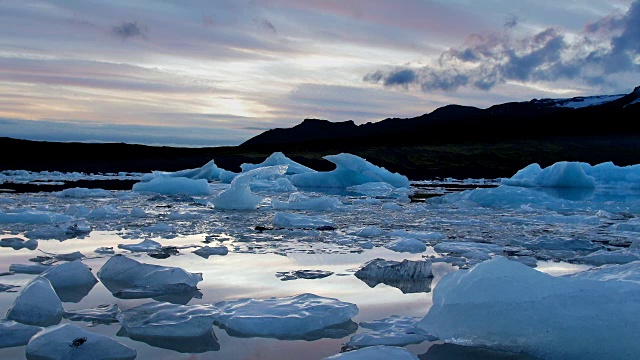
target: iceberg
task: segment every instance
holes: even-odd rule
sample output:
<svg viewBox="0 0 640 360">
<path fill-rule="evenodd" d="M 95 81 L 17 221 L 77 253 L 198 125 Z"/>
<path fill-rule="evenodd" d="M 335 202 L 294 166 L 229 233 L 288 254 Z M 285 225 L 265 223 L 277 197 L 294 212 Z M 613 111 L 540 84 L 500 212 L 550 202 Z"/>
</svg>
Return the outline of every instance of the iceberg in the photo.
<svg viewBox="0 0 640 360">
<path fill-rule="evenodd" d="M 225 246 L 220 246 L 214 247 L 204 246 L 192 252 L 204 258 L 207 258 L 212 255 L 227 255 L 229 251 L 227 247 Z"/>
<path fill-rule="evenodd" d="M 356 271 L 354 275 L 370 287 L 374 287 L 381 283 L 398 288 L 404 293 L 410 293 L 427 292 L 431 291 L 431 283 L 433 276 L 431 266 L 431 262 L 424 260 L 413 261 L 406 259 L 400 262 L 398 261 L 376 258 L 367 262 Z"/>
<path fill-rule="evenodd" d="M 390 250 L 398 252 L 420 253 L 427 250 L 427 247 L 425 243 L 419 240 L 411 238 L 399 238 L 401 239 L 393 240 L 383 246 Z"/>
<path fill-rule="evenodd" d="M 461 270 L 445 275 L 438 283 L 433 292 L 433 305 L 418 325 L 424 332 L 434 334 L 442 341 L 461 345 L 485 347 L 503 351 L 521 352 L 544 359 L 602 359 L 606 358 L 627 359 L 635 358 L 640 351 L 640 342 L 635 338 L 640 326 L 637 320 L 640 315 L 640 284 L 624 281 L 603 281 L 566 277 L 555 277 L 538 271 L 520 263 L 499 256 L 478 264 L 467 270 Z"/>
<path fill-rule="evenodd" d="M 287 169 L 287 165 L 275 165 L 277 166 L 260 167 L 238 175 L 231 181 L 229 188 L 214 196 L 211 201 L 216 209 L 246 210 L 255 209 L 265 199 L 255 194 L 251 191 L 250 185 L 252 180 L 257 177 L 276 177 L 284 175 Z"/>
<path fill-rule="evenodd" d="M 68 323 L 49 327 L 32 337 L 26 347 L 26 359 L 51 360 L 67 359 L 82 360 L 94 360 L 98 359 L 125 360 L 135 359 L 137 356 L 137 351 L 112 339 L 107 336 L 87 331 L 76 325 Z"/>
<path fill-rule="evenodd" d="M 5 348 L 26 345 L 35 334 L 43 330 L 43 327 L 23 324 L 15 321 L 3 319 L 4 320 L 0 320 L 0 349 Z"/>
<path fill-rule="evenodd" d="M 221 171 L 225 171 L 216 166 L 214 159 L 212 159 L 200 168 L 188 169 L 172 172 L 158 171 L 154 171 L 150 174 L 147 174 L 142 177 L 142 182 L 147 182 L 156 178 L 186 178 L 196 180 L 203 179 L 207 181 L 210 181 L 219 179 Z"/>
<path fill-rule="evenodd" d="M 116 317 L 129 336 L 133 338 L 136 336 L 151 337 L 173 338 L 180 339 L 194 337 L 198 337 L 212 333 L 213 326 L 213 322 L 218 312 L 217 308 L 210 305 L 186 305 L 172 304 L 164 302 L 150 302 L 126 310 L 119 313 Z"/>
<path fill-rule="evenodd" d="M 404 187 L 408 188 L 410 183 L 407 177 L 396 173 L 392 173 L 384 168 L 376 166 L 362 158 L 349 153 L 340 153 L 342 154 L 324 156 L 323 158 L 337 165 L 335 170 L 327 172 L 308 172 L 291 176 L 291 181 L 294 186 L 301 188 L 346 188 L 352 186 L 373 182 L 385 182 L 397 188 Z"/>
<path fill-rule="evenodd" d="M 307 210 L 318 211 L 335 210 L 343 207 L 342 202 L 337 198 L 329 196 L 323 196 L 312 198 L 308 197 L 301 193 L 296 192 L 291 194 L 290 194 L 287 202 L 280 201 L 276 199 L 272 199 L 272 208 L 278 210 Z"/>
<path fill-rule="evenodd" d="M 18 250 L 24 248 L 31 250 L 35 250 L 38 245 L 38 241 L 33 239 L 26 240 L 19 238 L 5 238 L 0 240 L 0 247 L 10 247 L 14 249 L 14 250 Z"/>
<path fill-rule="evenodd" d="M 287 167 L 286 175 L 316 172 L 316 171 L 310 168 L 300 164 L 292 160 L 287 157 L 281 152 L 274 152 L 261 163 L 257 164 L 244 163 L 240 165 L 242 172 L 248 172 L 248 171 L 262 167 L 274 166 L 279 165 L 286 165 Z"/>
<path fill-rule="evenodd" d="M 163 248 L 161 244 L 153 240 L 146 239 L 141 242 L 136 244 L 118 244 L 118 248 L 135 252 L 149 252 Z"/>
<path fill-rule="evenodd" d="M 555 163 L 550 166 L 543 169 L 536 163 L 532 164 L 518 171 L 515 175 L 508 179 L 500 179 L 503 185 L 534 187 L 561 187 L 584 188 L 595 188 L 595 180 L 593 176 L 590 176 L 585 173 L 585 166 L 590 167 L 589 164 L 578 162 L 571 162 L 563 161 Z"/>
<path fill-rule="evenodd" d="M 607 264 L 577 273 L 566 275 L 566 277 L 597 280 L 602 281 L 628 281 L 640 284 L 640 260 L 635 261 L 623 264 Z"/>
<path fill-rule="evenodd" d="M 117 304 L 102 304 L 90 309 L 70 310 L 64 312 L 63 317 L 66 319 L 74 321 L 84 321 L 91 322 L 94 324 L 106 324 L 118 322 L 116 316 L 121 312 Z"/>
<path fill-rule="evenodd" d="M 141 182 L 134 184 L 132 190 L 141 193 L 157 193 L 167 195 L 190 195 L 194 196 L 199 195 L 209 195 L 210 191 L 207 180 L 203 179 L 191 179 L 183 177 L 156 177 L 147 182 Z"/>
<path fill-rule="evenodd" d="M 361 347 L 381 345 L 394 346 L 403 346 L 411 344 L 418 344 L 423 342 L 437 340 L 434 336 L 427 335 L 416 331 L 417 322 L 422 319 L 419 317 L 409 317 L 394 315 L 388 318 L 365 322 L 361 322 L 358 326 L 368 330 L 357 334 L 353 335 L 345 345 L 349 347 L 357 348 Z"/>
<path fill-rule="evenodd" d="M 336 299 L 324 297 L 308 293 L 304 293 L 294 296 L 277 298 L 257 299 L 246 298 L 232 301 L 224 301 L 214 304 L 219 310 L 219 314 L 215 321 L 216 325 L 221 327 L 234 336 L 255 337 L 272 337 L 280 339 L 303 339 L 309 334 L 331 326 L 349 322 L 352 318 L 358 314 L 358 307 L 354 304 L 340 301 Z"/>
<path fill-rule="evenodd" d="M 73 261 L 53 266 L 39 275 L 48 279 L 61 301 L 68 302 L 78 302 L 87 295 L 98 281 L 91 271 L 91 269 L 79 260 L 73 260 Z"/>
<path fill-rule="evenodd" d="M 6 313 L 6 319 L 16 321 L 27 325 L 48 326 L 57 324 L 61 321 L 64 310 L 61 301 L 49 281 L 45 278 L 37 276 L 24 287 Z"/>
</svg>

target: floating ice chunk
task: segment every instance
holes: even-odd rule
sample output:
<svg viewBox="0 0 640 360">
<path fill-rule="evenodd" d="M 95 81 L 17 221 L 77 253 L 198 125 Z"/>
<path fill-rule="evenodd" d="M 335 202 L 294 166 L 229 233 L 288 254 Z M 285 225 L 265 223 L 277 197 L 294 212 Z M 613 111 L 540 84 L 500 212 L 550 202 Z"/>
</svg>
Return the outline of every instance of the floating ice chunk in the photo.
<svg viewBox="0 0 640 360">
<path fill-rule="evenodd" d="M 295 270 L 293 271 L 281 272 L 277 272 L 276 277 L 280 278 L 281 281 L 286 281 L 298 279 L 318 279 L 328 277 L 334 273 L 330 271 L 318 270 Z"/>
<path fill-rule="evenodd" d="M 496 257 L 479 264 L 468 270 L 460 270 L 446 275 L 438 282 L 433 294 L 433 305 L 427 314 L 418 324 L 421 329 L 438 337 L 441 341 L 470 346 L 481 346 L 505 351 L 522 352 L 544 359 L 577 359 L 632 358 L 640 352 L 640 342 L 635 338 L 640 326 L 637 320 L 640 315 L 640 285 L 624 281 L 601 281 L 564 277 L 554 277 L 503 257 Z"/>
<path fill-rule="evenodd" d="M 350 186 L 359 185 L 371 182 L 385 182 L 395 187 L 409 187 L 410 183 L 407 177 L 396 173 L 392 173 L 385 169 L 374 165 L 364 159 L 354 155 L 346 153 L 324 156 L 323 158 L 337 165 L 336 169 L 328 172 L 312 172 L 293 175 L 291 178 L 292 183 L 297 187 L 334 188 L 346 188 Z"/>
<path fill-rule="evenodd" d="M 183 338 L 196 337 L 212 333 L 213 326 L 213 322 L 217 315 L 217 309 L 211 305 L 185 305 L 173 304 L 162 302 L 150 302 L 129 309 L 121 312 L 117 315 L 117 319 L 130 337 L 135 336 L 172 338 L 180 339 Z"/>
<path fill-rule="evenodd" d="M 79 260 L 83 258 L 84 258 L 84 256 L 81 252 L 77 251 L 70 253 L 55 254 L 47 253 L 57 260 L 62 261 L 70 261 Z"/>
<path fill-rule="evenodd" d="M 431 262 L 425 260 L 415 261 L 406 259 L 401 262 L 376 258 L 365 263 L 354 275 L 359 279 L 372 288 L 381 283 L 398 288 L 404 293 L 410 293 L 427 292 L 431 291 L 431 283 L 433 276 L 431 269 Z"/>
<path fill-rule="evenodd" d="M 224 328 L 229 332 L 241 336 L 272 337 L 283 339 L 290 339 L 303 338 L 306 334 L 349 321 L 358 314 L 358 307 L 354 304 L 340 301 L 336 299 L 318 296 L 313 294 L 305 293 L 290 297 L 259 299 L 242 299 L 231 301 L 224 301 L 214 304 L 220 311 L 219 316 L 216 320 L 216 324 Z"/>
<path fill-rule="evenodd" d="M 37 264 L 11 264 L 9 267 L 9 271 L 16 273 L 29 274 L 40 274 L 45 271 L 51 268 L 51 265 Z"/>
<path fill-rule="evenodd" d="M 373 226 L 368 226 L 351 233 L 351 235 L 363 237 L 374 237 L 383 235 L 384 233 L 382 230 L 377 227 L 372 225 Z"/>
<path fill-rule="evenodd" d="M 640 232 L 640 219 L 638 218 L 632 218 L 627 221 L 619 223 L 614 225 L 614 229 L 618 231 L 623 231 Z"/>
<path fill-rule="evenodd" d="M 387 360 L 391 359 L 396 360 L 418 360 L 418 357 L 403 347 L 378 345 L 376 346 L 372 346 L 337 354 L 335 355 L 324 358 L 323 360 Z"/>
<path fill-rule="evenodd" d="M 128 216 L 128 214 L 126 211 L 118 209 L 112 205 L 105 205 L 107 206 L 98 207 L 91 210 L 89 214 L 86 215 L 87 218 L 92 219 L 113 219 L 122 218 Z"/>
<path fill-rule="evenodd" d="M 609 264 L 572 274 L 566 275 L 566 277 L 597 280 L 602 281 L 627 281 L 640 284 L 640 260 L 622 264 Z"/>
<path fill-rule="evenodd" d="M 222 170 L 219 177 L 220 182 L 226 184 L 230 184 L 233 180 L 233 179 L 239 174 L 231 171 L 223 170 Z"/>
<path fill-rule="evenodd" d="M 575 260 L 584 263 L 597 266 L 608 264 L 624 264 L 640 260 L 640 252 L 636 249 L 621 249 L 612 251 L 604 250 L 599 250 L 586 255 L 576 257 Z"/>
<path fill-rule="evenodd" d="M 212 255 L 227 255 L 229 251 L 227 247 L 225 246 L 220 246 L 214 247 L 204 246 L 192 252 L 204 258 L 207 258 Z"/>
<path fill-rule="evenodd" d="M 261 180 L 255 179 L 250 183 L 250 187 L 252 191 L 260 191 L 283 192 L 292 192 L 297 191 L 297 188 L 291 183 L 289 179 L 285 178 L 280 178 L 273 180 Z"/>
<path fill-rule="evenodd" d="M 434 250 L 439 253 L 445 253 L 449 254 L 466 256 L 465 253 L 473 257 L 474 254 L 480 253 L 489 255 L 490 254 L 502 254 L 502 247 L 498 245 L 494 244 L 487 243 L 465 242 L 443 242 L 435 245 Z"/>
<path fill-rule="evenodd" d="M 147 215 L 145 211 L 141 208 L 137 206 L 133 206 L 130 211 L 129 216 L 136 218 L 142 218 L 147 217 Z"/>
<path fill-rule="evenodd" d="M 411 238 L 402 238 L 395 240 L 391 241 L 383 246 L 391 251 L 401 252 L 418 253 L 426 251 L 427 248 L 425 243 L 419 240 Z"/>
<path fill-rule="evenodd" d="M 253 179 L 257 177 L 282 176 L 286 171 L 286 165 L 276 165 L 278 166 L 260 167 L 238 175 L 231 181 L 229 188 L 214 196 L 211 201 L 216 209 L 231 209 L 242 210 L 255 209 L 264 200 L 263 197 L 256 195 L 250 190 L 250 184 Z"/>
<path fill-rule="evenodd" d="M 115 254 L 115 252 L 113 249 L 113 247 L 100 247 L 93 251 L 96 253 L 101 254 Z"/>
<path fill-rule="evenodd" d="M 436 340 L 435 336 L 430 336 L 416 331 L 417 322 L 422 319 L 419 317 L 409 317 L 394 315 L 388 318 L 359 323 L 359 327 L 369 330 L 353 335 L 345 345 L 349 347 L 360 347 L 380 345 L 395 346 L 402 346 Z"/>
<path fill-rule="evenodd" d="M 107 261 L 97 273 L 99 279 L 108 287 L 106 282 L 111 282 L 122 287 L 134 287 L 157 286 L 173 284 L 185 284 L 194 287 L 202 280 L 202 273 L 191 273 L 177 267 L 172 267 L 141 263 L 124 255 L 116 254 Z"/>
<path fill-rule="evenodd" d="M 85 206 L 81 205 L 72 205 L 68 207 L 67 208 L 64 213 L 66 215 L 77 217 L 84 217 L 90 213 L 91 209 Z"/>
<path fill-rule="evenodd" d="M 56 223 L 67 222 L 73 220 L 73 217 L 67 215 L 59 214 L 50 211 L 34 210 L 20 210 L 22 211 L 10 212 L 0 212 L 0 223 L 18 223 L 37 224 Z"/>
<path fill-rule="evenodd" d="M 141 182 L 134 184 L 132 190 L 141 193 L 156 193 L 168 195 L 209 195 L 210 191 L 207 180 L 203 179 L 191 179 L 183 177 L 156 177 L 147 182 Z"/>
<path fill-rule="evenodd" d="M 0 240 L 0 247 L 10 247 L 14 249 L 14 250 L 18 250 L 24 248 L 31 250 L 35 250 L 37 248 L 38 244 L 37 240 L 31 239 L 26 241 L 20 238 L 13 237 L 11 238 L 5 238 Z"/>
<path fill-rule="evenodd" d="M 184 212 L 173 211 L 168 214 L 167 215 L 167 219 L 172 220 L 194 220 L 202 218 L 202 215 L 196 213 Z"/>
<path fill-rule="evenodd" d="M 32 280 L 24 287 L 6 313 L 6 318 L 10 320 L 14 320 L 24 324 L 42 326 L 48 326 L 58 324 L 62 318 L 63 310 L 62 303 L 48 279 L 38 276 Z"/>
<path fill-rule="evenodd" d="M 118 244 L 118 248 L 135 252 L 147 252 L 160 249 L 162 245 L 154 240 L 146 239 L 141 242 L 136 244 Z"/>
<path fill-rule="evenodd" d="M 386 236 L 395 237 L 413 238 L 416 239 L 424 241 L 422 242 L 438 241 L 446 239 L 446 236 L 442 233 L 430 231 L 415 231 L 397 230 L 387 232 Z"/>
<path fill-rule="evenodd" d="M 102 189 L 97 188 L 93 189 L 85 188 L 69 188 L 58 192 L 54 192 L 53 195 L 62 198 L 102 198 L 113 197 L 112 192 Z"/>
<path fill-rule="evenodd" d="M 85 321 L 94 323 L 107 324 L 117 322 L 116 316 L 121 312 L 117 304 L 102 304 L 90 309 L 70 310 L 64 312 L 63 317 L 66 319 L 74 321 Z"/>
<path fill-rule="evenodd" d="M 508 179 L 501 179 L 501 183 L 505 185 L 533 187 L 561 187 L 584 188 L 595 188 L 595 180 L 593 176 L 590 176 L 585 173 L 585 168 L 591 168 L 589 164 L 578 162 L 573 162 L 561 161 L 543 169 L 537 164 L 532 164 L 519 171 L 512 177 Z"/>
<path fill-rule="evenodd" d="M 91 271 L 91 269 L 79 260 L 75 260 L 73 261 L 53 266 L 42 273 L 40 276 L 47 278 L 58 295 L 61 300 L 66 301 L 65 296 L 65 292 L 71 292 L 75 289 L 88 289 L 86 292 L 81 290 L 81 293 L 88 293 L 91 289 L 98 281 Z"/>
<path fill-rule="evenodd" d="M 347 187 L 347 191 L 354 192 L 365 195 L 370 196 L 386 196 L 392 194 L 396 189 L 396 187 L 388 183 L 384 182 L 369 182 L 363 184 L 355 185 Z"/>
<path fill-rule="evenodd" d="M 133 299 L 170 297 L 173 295 L 181 296 L 201 297 L 201 295 L 194 286 L 192 286 L 182 283 L 176 284 L 166 284 L 145 286 L 141 286 L 130 288 L 120 288 L 116 290 L 114 289 L 112 293 L 115 297 L 122 299 Z M 168 301 L 172 303 L 176 301 Z"/>
<path fill-rule="evenodd" d="M 26 345 L 34 335 L 43 329 L 42 327 L 30 325 L 22 324 L 18 322 L 10 320 L 0 320 L 0 349 L 5 348 Z"/>
<path fill-rule="evenodd" d="M 288 202 L 283 202 L 276 199 L 272 199 L 272 207 L 277 210 L 335 210 L 343 207 L 342 202 L 337 198 L 329 196 L 323 196 L 312 198 L 308 197 L 301 193 L 298 192 L 290 194 Z"/>
<path fill-rule="evenodd" d="M 67 323 L 47 328 L 42 331 L 31 338 L 26 347 L 26 355 L 27 359 L 55 360 L 59 359 L 90 360 L 102 359 L 119 360 L 126 360 L 135 359 L 137 355 L 137 351 L 122 344 L 112 339 L 107 336 L 87 331 L 76 325 Z"/>
<path fill-rule="evenodd" d="M 509 256 L 508 259 L 511 260 L 519 262 L 531 267 L 537 267 L 537 263 L 538 261 L 535 257 L 531 256 Z"/>
<path fill-rule="evenodd" d="M 333 221 L 325 217 L 321 216 L 315 216 L 280 212 L 276 212 L 272 221 L 273 225 L 277 227 L 292 228 L 301 228 L 314 229 L 325 226 L 329 226 L 333 227 Z"/>
<path fill-rule="evenodd" d="M 257 164 L 244 163 L 240 165 L 243 172 L 247 172 L 251 170 L 263 167 L 279 165 L 287 165 L 287 170 L 286 174 L 299 174 L 303 173 L 316 172 L 316 171 L 310 168 L 300 164 L 294 161 L 287 157 L 281 152 L 274 152 L 261 163 Z"/>
<path fill-rule="evenodd" d="M 219 178 L 220 173 L 223 169 L 217 167 L 214 160 L 212 159 L 200 168 L 188 169 L 172 172 L 154 171 L 150 174 L 145 175 L 142 180 L 147 181 L 157 177 L 179 177 L 193 179 L 195 180 L 202 179 L 209 181 L 215 180 Z"/>
<path fill-rule="evenodd" d="M 398 211 L 402 210 L 402 206 L 399 205 L 394 203 L 384 203 L 381 208 L 384 210 L 397 211 Z"/>
<path fill-rule="evenodd" d="M 141 230 L 148 232 L 161 233 L 171 232 L 175 232 L 175 228 L 172 226 L 168 224 L 164 223 L 156 223 L 151 225 L 142 227 Z"/>
<path fill-rule="evenodd" d="M 13 289 L 20 286 L 15 285 L 3 284 L 0 283 L 0 292 L 14 292 L 16 291 L 11 289 Z"/>
</svg>

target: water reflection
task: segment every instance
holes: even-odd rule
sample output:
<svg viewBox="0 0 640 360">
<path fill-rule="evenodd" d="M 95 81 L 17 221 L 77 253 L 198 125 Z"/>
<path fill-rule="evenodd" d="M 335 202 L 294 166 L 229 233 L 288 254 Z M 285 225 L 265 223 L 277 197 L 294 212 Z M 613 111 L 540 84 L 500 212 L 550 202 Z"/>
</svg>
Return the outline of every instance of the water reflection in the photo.
<svg viewBox="0 0 640 360">
<path fill-rule="evenodd" d="M 77 303 L 81 301 L 85 297 L 86 297 L 96 284 L 97 282 L 85 283 L 78 286 L 58 288 L 54 288 L 56 293 L 62 302 L 68 302 Z"/>
<path fill-rule="evenodd" d="M 340 339 L 355 333 L 358 329 L 358 324 L 351 320 L 321 329 L 302 334 L 279 334 L 270 336 L 256 333 L 247 333 L 228 328 L 217 322 L 215 324 L 226 331 L 228 335 L 241 338 L 263 337 L 272 338 L 280 340 L 298 340 L 313 341 L 323 339 Z"/>
<path fill-rule="evenodd" d="M 138 299 L 151 298 L 157 301 L 185 305 L 193 299 L 201 299 L 203 295 L 196 287 L 182 283 L 153 286 L 135 287 L 127 287 L 131 284 L 125 284 L 111 280 L 101 279 L 104 286 L 116 297 L 120 299 Z"/>
<path fill-rule="evenodd" d="M 368 278 L 358 278 L 361 280 L 371 288 L 373 288 L 382 283 L 399 289 L 403 294 L 414 293 L 427 293 L 431 291 L 431 283 L 434 278 L 429 278 L 417 280 L 380 279 Z"/>
<path fill-rule="evenodd" d="M 127 337 L 133 340 L 146 343 L 151 346 L 176 351 L 182 353 L 202 353 L 210 351 L 220 351 L 220 344 L 216 335 L 213 330 L 209 333 L 195 337 L 177 337 L 147 336 L 136 334 L 128 334 L 126 330 L 122 326 L 116 334 L 119 337 Z"/>
</svg>

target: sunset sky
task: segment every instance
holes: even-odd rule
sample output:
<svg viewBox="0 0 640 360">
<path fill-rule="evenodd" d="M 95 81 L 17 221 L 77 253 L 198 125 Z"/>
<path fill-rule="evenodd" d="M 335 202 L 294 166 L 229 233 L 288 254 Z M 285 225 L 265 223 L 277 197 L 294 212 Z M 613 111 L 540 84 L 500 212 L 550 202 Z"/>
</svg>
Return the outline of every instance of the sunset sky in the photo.
<svg viewBox="0 0 640 360">
<path fill-rule="evenodd" d="M 270 0 L 118 1 L 62 0 L 56 1 L 0 0 L 0 135 L 33 140 L 119 142 L 180 146 L 237 145 L 267 129 L 297 125 L 305 118 L 320 118 L 335 121 L 375 122 L 390 117 L 414 117 L 451 103 L 484 108 L 509 101 L 627 93 L 640 84 L 640 0 L 483 0 Z"/>
</svg>

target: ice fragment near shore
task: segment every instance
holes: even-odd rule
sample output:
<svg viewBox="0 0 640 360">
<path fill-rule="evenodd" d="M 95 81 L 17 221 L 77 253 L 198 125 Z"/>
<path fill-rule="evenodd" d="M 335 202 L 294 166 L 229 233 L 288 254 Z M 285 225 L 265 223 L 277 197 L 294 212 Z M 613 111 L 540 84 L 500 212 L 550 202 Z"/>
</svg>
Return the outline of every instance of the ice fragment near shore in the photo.
<svg viewBox="0 0 640 360">
<path fill-rule="evenodd" d="M 346 188 L 350 186 L 359 185 L 372 182 L 385 182 L 397 188 L 404 187 L 409 187 L 410 183 L 407 177 L 396 173 L 392 173 L 384 168 L 376 166 L 362 158 L 348 153 L 340 153 L 342 154 L 324 156 L 323 158 L 337 165 L 336 169 L 328 172 L 312 172 L 293 175 L 291 178 L 292 183 L 297 187 L 318 188 Z"/>
<path fill-rule="evenodd" d="M 63 309 L 61 301 L 49 281 L 45 278 L 38 276 L 32 280 L 25 286 L 9 308 L 6 313 L 7 319 L 30 325 L 47 326 L 58 324 L 62 318 L 63 313 Z"/>
<path fill-rule="evenodd" d="M 134 287 L 157 286 L 176 284 L 185 284 L 191 287 L 195 287 L 203 279 L 201 273 L 194 273 L 188 272 L 181 268 L 142 263 L 122 255 L 118 254 L 111 257 L 102 267 L 97 273 L 99 279 L 105 282 L 109 282 L 119 285 L 119 287 Z"/>
<path fill-rule="evenodd" d="M 433 305 L 427 314 L 417 325 L 428 333 L 432 333 L 442 341 L 469 346 L 482 346 L 505 351 L 522 352 L 545 359 L 602 359 L 606 358 L 633 359 L 640 351 L 640 343 L 636 338 L 640 325 L 637 320 L 640 315 L 640 284 L 622 281 L 602 281 L 564 277 L 554 277 L 503 257 L 497 257 L 479 264 L 468 270 L 461 270 L 446 275 L 440 280 L 433 293 Z"/>
<path fill-rule="evenodd" d="M 260 299 L 252 299 L 248 298 L 231 301 L 224 301 L 214 304 L 219 310 L 219 316 L 215 323 L 224 328 L 229 332 L 243 336 L 273 337 L 280 338 L 303 338 L 306 334 L 332 326 L 347 322 L 358 313 L 358 307 L 354 304 L 340 301 L 336 299 L 324 297 L 308 293 L 288 297 Z"/>
<path fill-rule="evenodd" d="M 67 323 L 47 328 L 41 332 L 32 337 L 26 348 L 26 358 L 29 360 L 56 360 L 63 359 L 86 360 L 108 359 L 111 360 L 128 360 L 137 358 L 137 351 L 114 340 L 106 336 L 87 331 L 76 325 Z"/>
</svg>

